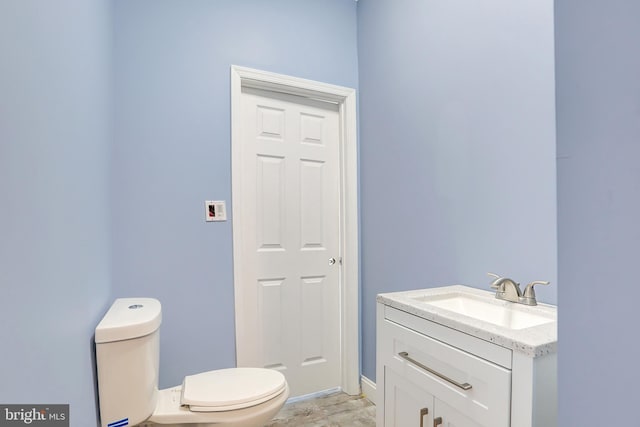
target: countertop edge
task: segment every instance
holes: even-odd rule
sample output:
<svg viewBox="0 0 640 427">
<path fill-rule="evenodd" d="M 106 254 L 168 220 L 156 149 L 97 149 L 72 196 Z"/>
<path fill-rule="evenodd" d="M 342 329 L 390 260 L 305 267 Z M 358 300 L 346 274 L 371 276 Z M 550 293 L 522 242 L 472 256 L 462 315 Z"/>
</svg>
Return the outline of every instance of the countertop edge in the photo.
<svg viewBox="0 0 640 427">
<path fill-rule="evenodd" d="M 409 291 L 378 294 L 376 298 L 377 302 L 411 314 L 416 316 L 470 335 L 517 352 L 533 358 L 537 358 L 552 354 L 557 353 L 557 321 L 551 323 L 520 330 L 513 330 L 494 325 L 475 319 L 436 308 L 425 304 L 421 305 L 411 300 L 411 296 L 420 295 L 435 295 L 455 291 L 462 291 L 486 297 L 490 292 L 462 285 L 447 286 Z M 545 304 L 541 304 L 534 309 L 546 311 L 557 310 L 556 307 Z"/>
</svg>

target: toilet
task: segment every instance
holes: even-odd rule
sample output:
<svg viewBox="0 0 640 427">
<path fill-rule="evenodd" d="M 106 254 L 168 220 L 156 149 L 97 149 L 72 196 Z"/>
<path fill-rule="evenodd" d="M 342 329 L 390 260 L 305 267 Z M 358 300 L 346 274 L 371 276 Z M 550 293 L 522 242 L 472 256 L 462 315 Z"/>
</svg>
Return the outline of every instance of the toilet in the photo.
<svg viewBox="0 0 640 427">
<path fill-rule="evenodd" d="M 162 390 L 158 390 L 159 362 L 159 333 L 161 321 L 161 305 L 158 300 L 150 298 L 122 298 L 115 301 L 95 329 L 96 359 L 101 427 L 145 426 L 200 427 L 261 427 L 274 417 L 284 404 L 290 394 L 284 375 L 275 370 L 259 368 L 235 368 L 210 371 L 185 377 L 181 385 Z"/>
</svg>

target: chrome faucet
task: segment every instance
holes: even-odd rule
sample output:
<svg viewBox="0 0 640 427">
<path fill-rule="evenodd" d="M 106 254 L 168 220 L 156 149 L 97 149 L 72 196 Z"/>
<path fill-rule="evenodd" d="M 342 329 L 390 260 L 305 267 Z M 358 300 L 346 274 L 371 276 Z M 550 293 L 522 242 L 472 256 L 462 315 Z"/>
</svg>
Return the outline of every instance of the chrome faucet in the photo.
<svg viewBox="0 0 640 427">
<path fill-rule="evenodd" d="M 518 283 L 511 279 L 506 277 L 502 277 L 496 274 L 492 273 L 487 274 L 495 278 L 491 283 L 491 288 L 496 289 L 496 298 L 508 301 L 515 302 L 520 302 L 520 298 L 523 296 Z"/>
<path fill-rule="evenodd" d="M 534 281 L 528 284 L 525 288 L 524 293 L 521 291 L 518 283 L 511 279 L 506 277 L 502 277 L 493 273 L 488 273 L 488 275 L 494 277 L 494 279 L 491 283 L 491 288 L 496 289 L 496 293 L 495 298 L 503 300 L 533 306 L 537 304 L 534 288 L 535 285 L 547 285 L 551 282 L 545 281 Z"/>
</svg>

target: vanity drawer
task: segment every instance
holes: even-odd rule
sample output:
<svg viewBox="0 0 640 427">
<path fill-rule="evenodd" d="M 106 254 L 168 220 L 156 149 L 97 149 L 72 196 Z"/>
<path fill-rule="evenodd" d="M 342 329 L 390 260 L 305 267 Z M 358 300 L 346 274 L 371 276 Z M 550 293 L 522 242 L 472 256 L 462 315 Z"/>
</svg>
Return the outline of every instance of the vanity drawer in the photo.
<svg viewBox="0 0 640 427">
<path fill-rule="evenodd" d="M 379 345 L 379 363 L 389 367 L 438 399 L 445 401 L 453 408 L 481 425 L 496 427 L 509 427 L 510 420 L 511 370 L 400 325 L 385 318 L 381 323 L 378 333 Z"/>
</svg>

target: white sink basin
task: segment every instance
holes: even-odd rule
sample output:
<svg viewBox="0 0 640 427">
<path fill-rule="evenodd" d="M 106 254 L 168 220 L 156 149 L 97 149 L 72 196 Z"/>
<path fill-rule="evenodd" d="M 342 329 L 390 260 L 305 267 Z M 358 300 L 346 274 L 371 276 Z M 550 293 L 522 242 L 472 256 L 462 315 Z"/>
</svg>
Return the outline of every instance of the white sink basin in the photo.
<svg viewBox="0 0 640 427">
<path fill-rule="evenodd" d="M 516 330 L 523 329 L 552 322 L 556 319 L 546 313 L 536 312 L 535 308 L 518 304 L 496 300 L 491 298 L 485 298 L 460 292 L 454 292 L 439 295 L 421 296 L 411 297 L 416 301 L 458 314 L 503 327 Z"/>
</svg>

